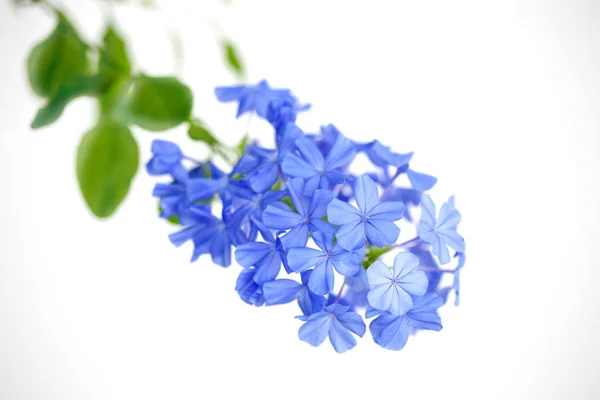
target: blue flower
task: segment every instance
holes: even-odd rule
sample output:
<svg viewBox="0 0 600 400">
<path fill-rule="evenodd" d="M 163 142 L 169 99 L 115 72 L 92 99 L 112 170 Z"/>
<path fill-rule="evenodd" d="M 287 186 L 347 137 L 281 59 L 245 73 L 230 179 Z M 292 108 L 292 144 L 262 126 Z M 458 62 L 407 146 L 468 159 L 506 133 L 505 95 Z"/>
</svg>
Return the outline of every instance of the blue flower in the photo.
<svg viewBox="0 0 600 400">
<path fill-rule="evenodd" d="M 160 197 L 160 206 L 161 210 L 160 217 L 167 219 L 185 212 L 192 204 L 187 195 L 187 188 L 185 184 L 177 182 L 174 182 L 170 184 L 157 183 L 153 190 L 153 197 Z"/>
<path fill-rule="evenodd" d="M 283 160 L 281 167 L 284 174 L 290 177 L 298 177 L 306 180 L 304 191 L 305 194 L 309 194 L 318 189 L 331 189 L 332 183 L 339 184 L 344 182 L 344 176 L 340 169 L 346 166 L 354 159 L 355 151 L 353 143 L 342 135 L 340 133 L 337 138 L 331 149 L 325 158 L 313 141 L 306 137 L 295 140 L 295 144 L 302 157 L 292 154 L 287 155 Z"/>
<path fill-rule="evenodd" d="M 339 245 L 348 250 L 354 249 L 364 243 L 365 238 L 377 247 L 384 247 L 395 243 L 399 235 L 400 229 L 392 222 L 402 218 L 405 210 L 404 204 L 399 202 L 378 202 L 378 195 L 377 186 L 370 177 L 364 175 L 356 180 L 354 191 L 358 209 L 345 202 L 335 199 L 329 204 L 327 211 L 329 222 L 340 226 L 336 234 Z"/>
<path fill-rule="evenodd" d="M 265 303 L 265 299 L 263 295 L 263 291 L 261 286 L 257 284 L 253 278 L 256 270 L 252 268 L 242 270 L 236 282 L 235 290 L 239 295 L 242 300 L 248 304 L 253 305 L 258 307 L 263 305 Z"/>
<path fill-rule="evenodd" d="M 304 316 L 309 316 L 322 310 L 326 300 L 324 296 L 313 293 L 308 287 L 308 283 L 312 270 L 308 270 L 301 273 L 302 284 L 290 279 L 280 279 L 267 282 L 263 284 L 263 292 L 267 305 L 284 304 L 296 300 Z"/>
<path fill-rule="evenodd" d="M 413 301 L 411 296 L 422 296 L 427 292 L 428 282 L 425 272 L 416 270 L 419 264 L 419 260 L 414 254 L 407 252 L 403 252 L 395 255 L 393 271 L 380 261 L 374 262 L 367 270 L 370 290 L 367 296 L 369 304 L 374 308 L 383 311 L 387 311 L 393 315 L 401 315 L 407 312 L 413 305 Z"/>
<path fill-rule="evenodd" d="M 267 118 L 268 105 L 273 101 L 286 101 L 295 104 L 297 100 L 292 94 L 289 89 L 272 89 L 264 79 L 256 85 L 240 85 L 225 87 L 217 87 L 215 90 L 215 95 L 220 102 L 227 102 L 237 101 L 239 102 L 236 118 L 247 112 L 255 111 L 260 117 Z"/>
<path fill-rule="evenodd" d="M 182 182 L 187 180 L 187 172 L 181 162 L 183 158 L 183 154 L 177 144 L 167 141 L 156 139 L 152 142 L 152 146 L 151 150 L 154 155 L 146 165 L 147 173 L 154 176 L 168 174 L 172 175 L 175 179 Z"/>
<path fill-rule="evenodd" d="M 334 279 L 333 268 L 342 275 L 347 276 L 351 276 L 357 273 L 364 255 L 362 248 L 354 251 L 349 251 L 344 249 L 337 244 L 334 244 L 334 235 L 321 232 L 313 232 L 313 238 L 320 250 L 304 247 L 289 248 L 288 253 L 288 264 L 291 270 L 298 272 L 304 271 L 310 268 L 315 267 L 308 282 L 309 289 L 317 294 L 323 295 L 328 293 L 333 289 Z"/>
<path fill-rule="evenodd" d="M 186 226 L 183 230 L 169 235 L 169 239 L 174 245 L 178 247 L 189 240 L 192 240 L 194 244 L 194 250 L 191 262 L 196 261 L 201 254 L 211 254 L 213 262 L 223 267 L 228 267 L 231 263 L 231 239 L 227 224 L 210 214 L 206 207 L 201 205 L 193 205 L 185 214 L 181 216 L 181 223 Z"/>
<path fill-rule="evenodd" d="M 338 304 L 333 304 L 328 306 L 322 311 L 310 316 L 299 330 L 299 338 L 313 346 L 319 346 L 325 339 L 328 336 L 336 352 L 342 353 L 354 347 L 357 343 L 352 333 L 362 337 L 366 331 L 366 327 L 360 315 L 354 312 L 349 311 L 349 307 Z"/>
<path fill-rule="evenodd" d="M 247 268 L 256 267 L 256 271 L 253 277 L 256 283 L 261 284 L 276 278 L 279 273 L 282 263 L 287 258 L 279 237 L 274 240 L 272 236 L 265 238 L 266 242 L 250 242 L 238 246 L 235 252 L 235 256 L 236 260 L 242 267 Z"/>
<path fill-rule="evenodd" d="M 304 195 L 304 180 L 296 178 L 289 181 L 288 186 L 288 191 L 297 212 L 292 211 L 285 203 L 274 203 L 266 207 L 263 216 L 263 220 L 266 226 L 273 229 L 290 230 L 282 239 L 286 248 L 306 246 L 309 230 L 312 234 L 318 231 L 330 233 L 335 232 L 335 229 L 323 219 L 326 215 L 327 211 L 327 207 L 333 198 L 333 194 L 328 190 L 317 190 L 309 197 Z"/>
<path fill-rule="evenodd" d="M 432 252 L 439 259 L 441 264 L 447 264 L 451 260 L 448 246 L 461 253 L 465 251 L 465 245 L 464 240 L 457 232 L 457 226 L 461 219 L 461 215 L 454 205 L 454 196 L 450 197 L 447 203 L 443 204 L 440 210 L 438 218 L 436 220 L 436 211 L 434 203 L 428 195 L 423 194 L 421 202 L 422 208 L 421 218 L 417 228 L 417 232 L 419 237 L 426 242 L 432 244 Z"/>
<path fill-rule="evenodd" d="M 414 170 L 408 169 L 406 173 L 413 189 L 419 192 L 424 192 L 429 190 L 433 188 L 433 187 L 437 182 L 437 178 L 433 176 L 427 174 L 415 172 Z"/>
<path fill-rule="evenodd" d="M 374 340 L 377 344 L 387 349 L 394 350 L 401 350 L 405 345 L 412 330 L 419 329 L 438 331 L 442 329 L 441 320 L 436 310 L 443 304 L 443 300 L 434 293 L 427 293 L 426 295 L 416 298 L 412 307 L 406 314 L 398 316 L 387 313 L 383 313 L 370 323 L 369 329 Z"/>
<path fill-rule="evenodd" d="M 239 171 L 237 172 L 247 173 L 246 178 L 254 192 L 261 193 L 265 192 L 273 187 L 279 177 L 279 168 L 282 161 L 288 154 L 296 149 L 294 141 L 304 136 L 304 132 L 294 124 L 287 124 L 283 132 L 277 139 L 277 151 L 273 150 L 264 149 L 257 146 L 248 146 L 248 151 L 258 162 L 258 164 L 249 168 L 245 172 Z"/>
<path fill-rule="evenodd" d="M 304 111 L 310 109 L 310 104 L 302 105 L 298 104 L 295 100 L 293 102 L 289 99 L 275 99 L 269 103 L 267 110 L 266 117 L 268 121 L 275 129 L 277 138 L 284 132 L 286 124 L 295 122 L 299 111 Z"/>
<path fill-rule="evenodd" d="M 390 148 L 381 144 L 377 139 L 364 145 L 359 145 L 359 149 L 365 152 L 373 164 L 382 168 L 393 167 L 400 168 L 408 164 L 412 160 L 413 153 L 401 154 L 392 152 Z"/>
</svg>

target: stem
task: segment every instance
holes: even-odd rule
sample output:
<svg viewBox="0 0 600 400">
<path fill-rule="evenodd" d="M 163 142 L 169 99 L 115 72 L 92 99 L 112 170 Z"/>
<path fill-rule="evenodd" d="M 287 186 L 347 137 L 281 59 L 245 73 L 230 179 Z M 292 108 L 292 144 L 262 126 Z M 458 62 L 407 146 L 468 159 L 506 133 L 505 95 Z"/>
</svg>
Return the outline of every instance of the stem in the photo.
<svg viewBox="0 0 600 400">
<path fill-rule="evenodd" d="M 337 304 L 339 301 L 341 297 L 341 296 L 346 284 L 346 283 L 345 279 L 335 299 L 333 304 Z"/>
<path fill-rule="evenodd" d="M 420 237 L 415 237 L 415 238 L 399 244 L 397 244 L 393 247 L 398 248 L 413 247 L 421 242 L 421 241 Z"/>
<path fill-rule="evenodd" d="M 199 165 L 204 164 L 204 162 L 198 160 L 187 156 L 183 156 L 183 159 L 193 162 Z"/>
<path fill-rule="evenodd" d="M 452 270 L 448 269 L 441 269 L 430 267 L 419 266 L 418 268 L 417 266 L 417 270 L 425 272 L 440 273 L 440 274 L 447 273 L 455 273 L 456 271 L 456 269 Z"/>
</svg>

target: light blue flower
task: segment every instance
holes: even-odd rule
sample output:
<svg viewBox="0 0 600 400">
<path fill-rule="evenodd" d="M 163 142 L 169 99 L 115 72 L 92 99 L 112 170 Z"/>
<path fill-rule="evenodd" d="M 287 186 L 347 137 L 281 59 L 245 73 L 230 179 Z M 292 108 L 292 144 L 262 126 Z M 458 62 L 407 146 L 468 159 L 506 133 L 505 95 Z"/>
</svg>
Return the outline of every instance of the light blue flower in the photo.
<svg viewBox="0 0 600 400">
<path fill-rule="evenodd" d="M 465 251 L 465 244 L 464 240 L 457 232 L 457 226 L 461 219 L 461 215 L 454 205 L 454 196 L 450 197 L 447 203 L 443 204 L 441 208 L 437 220 L 435 206 L 429 195 L 423 194 L 421 202 L 422 209 L 421 218 L 417 228 L 417 232 L 419 237 L 426 242 L 432 244 L 432 252 L 439 260 L 441 264 L 447 264 L 451 259 L 448 246 L 461 253 Z"/>
<path fill-rule="evenodd" d="M 401 315 L 410 310 L 413 305 L 412 296 L 420 296 L 425 294 L 428 286 L 428 282 L 426 274 L 422 271 L 416 270 L 419 264 L 419 260 L 414 254 L 407 252 L 403 252 L 395 255 L 393 271 L 380 261 L 376 261 L 367 269 L 367 273 L 370 289 L 367 296 L 369 304 L 374 308 L 383 311 L 387 311 L 393 315 Z"/>
<path fill-rule="evenodd" d="M 352 333 L 362 337 L 366 331 L 366 327 L 360 315 L 354 312 L 349 311 L 349 307 L 338 304 L 333 304 L 328 306 L 322 311 L 310 316 L 299 330 L 299 338 L 313 346 L 320 346 L 328 335 L 336 352 L 342 353 L 354 347 L 357 343 Z"/>
<path fill-rule="evenodd" d="M 406 314 L 397 316 L 389 313 L 383 313 L 370 323 L 369 329 L 374 340 L 377 344 L 387 349 L 394 350 L 401 350 L 405 345 L 411 332 L 418 329 L 438 331 L 442 329 L 441 321 L 436 309 L 443 305 L 443 301 L 440 297 L 433 293 L 427 293 L 426 295 L 416 298 L 412 307 Z M 368 312 L 367 319 L 375 313 Z"/>
<path fill-rule="evenodd" d="M 376 184 L 369 176 L 363 175 L 357 179 L 354 189 L 354 193 L 358 208 L 335 198 L 328 206 L 327 214 L 330 223 L 340 226 L 336 234 L 339 245 L 348 250 L 354 249 L 364 244 L 366 238 L 369 242 L 378 247 L 384 247 L 395 243 L 401 230 L 393 223 L 404 215 L 405 207 L 402 202 L 379 202 L 379 196 Z"/>
<path fill-rule="evenodd" d="M 289 248 L 287 258 L 290 269 L 296 272 L 301 272 L 313 267 L 315 267 L 308 282 L 309 287 L 315 294 L 324 295 L 328 293 L 333 289 L 334 281 L 334 277 L 333 268 L 342 275 L 347 276 L 351 276 L 357 273 L 364 254 L 362 247 L 353 251 L 349 251 L 334 243 L 334 235 L 321 232 L 314 232 L 313 238 L 319 249 L 314 249 L 305 247 Z"/>
</svg>

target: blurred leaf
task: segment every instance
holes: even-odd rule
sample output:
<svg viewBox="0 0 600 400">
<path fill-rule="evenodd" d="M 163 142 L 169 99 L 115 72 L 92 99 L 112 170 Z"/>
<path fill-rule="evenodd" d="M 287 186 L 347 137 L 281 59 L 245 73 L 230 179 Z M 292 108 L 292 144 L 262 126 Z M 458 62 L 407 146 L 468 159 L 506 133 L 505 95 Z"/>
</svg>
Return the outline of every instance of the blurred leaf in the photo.
<svg viewBox="0 0 600 400">
<path fill-rule="evenodd" d="M 100 109 L 101 115 L 116 118 L 114 111 L 119 108 L 118 106 L 128 86 L 131 72 L 131 64 L 127 53 L 127 49 L 124 41 L 112 25 L 108 25 L 103 40 L 103 46 L 100 55 L 98 68 L 99 74 L 102 78 L 106 89 L 100 98 Z"/>
<path fill-rule="evenodd" d="M 189 124 L 188 135 L 192 140 L 200 141 L 206 143 L 209 147 L 213 148 L 216 146 L 220 145 L 220 143 L 208 129 L 202 121 L 195 119 Z"/>
<path fill-rule="evenodd" d="M 153 131 L 161 131 L 173 128 L 185 121 L 189 120 L 193 104 L 193 97 L 189 88 L 174 77 L 149 77 L 142 74 L 135 82 L 127 100 L 126 111 L 129 122 L 133 123 L 146 130 Z"/>
<path fill-rule="evenodd" d="M 362 263 L 363 267 L 367 269 L 374 262 L 383 255 L 392 250 L 395 246 L 389 246 L 380 248 L 375 246 L 367 246 L 365 258 Z"/>
<path fill-rule="evenodd" d="M 235 47 L 233 43 L 227 40 L 223 40 L 223 47 L 227 64 L 232 70 L 239 78 L 243 78 L 245 74 L 244 68 L 240 58 L 239 53 Z"/>
<path fill-rule="evenodd" d="M 87 46 L 81 39 L 71 24 L 62 13 L 57 12 L 58 22 L 56 27 L 49 37 L 34 47 L 29 56 L 27 63 L 28 77 L 31 87 L 36 94 L 42 97 L 49 97 L 55 93 L 62 84 L 70 81 L 79 76 L 84 75 L 88 69 Z"/>
<path fill-rule="evenodd" d="M 126 196 L 131 182 L 137 171 L 139 159 L 137 144 L 128 127 L 122 123 L 103 119 L 95 128 L 85 134 L 79 146 L 77 157 L 77 176 L 82 194 L 92 212 L 97 216 L 102 218 L 111 216 Z"/>
<path fill-rule="evenodd" d="M 48 125 L 56 121 L 61 115 L 69 102 L 81 96 L 93 96 L 99 94 L 102 89 L 102 83 L 99 76 L 80 76 L 71 81 L 62 84 L 44 107 L 40 109 L 31 125 L 31 129 L 37 129 Z"/>
<path fill-rule="evenodd" d="M 246 151 L 246 147 L 249 141 L 249 136 L 247 135 L 245 135 L 241 140 L 236 147 L 237 154 L 238 158 L 241 158 L 245 152 Z"/>
</svg>

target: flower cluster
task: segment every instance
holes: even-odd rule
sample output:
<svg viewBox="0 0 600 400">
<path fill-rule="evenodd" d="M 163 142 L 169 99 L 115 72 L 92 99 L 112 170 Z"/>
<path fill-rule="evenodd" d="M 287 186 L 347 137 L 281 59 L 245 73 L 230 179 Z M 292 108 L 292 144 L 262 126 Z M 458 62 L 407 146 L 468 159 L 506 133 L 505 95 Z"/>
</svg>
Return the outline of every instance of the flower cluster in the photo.
<svg viewBox="0 0 600 400">
<path fill-rule="evenodd" d="M 231 171 L 227 174 L 210 161 L 201 162 L 187 156 L 173 143 L 157 140 L 152 145 L 153 156 L 146 166 L 150 175 L 170 175 L 172 183 L 157 183 L 153 195 L 160 198 L 161 218 L 176 219 L 183 228 L 168 237 L 176 247 L 190 240 L 193 244 L 192 262 L 203 254 L 210 254 L 214 263 L 226 268 L 231 264 L 233 246 L 236 261 L 243 268 L 234 288 L 244 302 L 256 306 L 297 302 L 303 323 L 299 330 L 299 339 L 317 347 L 328 337 L 335 350 L 341 353 L 356 346 L 356 335 L 362 337 L 366 331 L 365 319 L 372 319 L 368 327 L 375 342 L 384 348 L 398 350 L 403 348 L 409 335 L 423 329 L 439 331 L 442 327 L 438 311 L 452 292 L 458 305 L 459 273 L 465 262 L 465 243 L 456 230 L 461 217 L 452 196 L 436 213 L 435 204 L 426 192 L 436 184 L 436 178 L 413 170 L 410 165 L 413 153 L 398 154 L 376 140 L 366 143 L 356 142 L 346 137 L 333 125 L 323 126 L 317 134 L 306 134 L 296 123 L 297 114 L 307 110 L 289 90 L 273 89 L 264 81 L 255 86 L 218 87 L 215 92 L 220 102 L 238 102 L 237 116 L 247 113 L 265 118 L 274 128 L 275 148 L 266 148 L 255 142 L 247 143 Z M 351 171 L 352 161 L 361 153 L 370 161 L 373 170 L 358 174 Z M 416 226 L 416 237 L 400 241 L 399 220 Z M 380 260 L 383 254 L 397 251 L 392 268 Z M 404 174 L 411 186 L 400 186 L 395 182 Z M 456 259 L 456 268 L 440 268 Z M 420 219 L 413 218 L 414 210 L 420 208 Z M 454 280 L 444 284 L 446 275 L 454 275 Z"/>
</svg>

